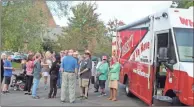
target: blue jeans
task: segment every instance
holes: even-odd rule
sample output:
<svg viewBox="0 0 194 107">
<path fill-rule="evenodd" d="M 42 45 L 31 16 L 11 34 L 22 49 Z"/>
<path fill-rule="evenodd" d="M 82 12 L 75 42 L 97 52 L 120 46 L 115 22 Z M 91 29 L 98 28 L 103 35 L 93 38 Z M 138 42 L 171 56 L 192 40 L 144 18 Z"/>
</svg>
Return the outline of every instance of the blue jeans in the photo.
<svg viewBox="0 0 194 107">
<path fill-rule="evenodd" d="M 57 85 L 60 89 L 61 87 L 62 79 L 61 72 L 60 70 L 58 76 Z"/>
<path fill-rule="evenodd" d="M 40 80 L 35 78 L 34 77 L 33 83 L 32 92 L 32 96 L 35 97 L 37 96 L 37 90 Z"/>
</svg>

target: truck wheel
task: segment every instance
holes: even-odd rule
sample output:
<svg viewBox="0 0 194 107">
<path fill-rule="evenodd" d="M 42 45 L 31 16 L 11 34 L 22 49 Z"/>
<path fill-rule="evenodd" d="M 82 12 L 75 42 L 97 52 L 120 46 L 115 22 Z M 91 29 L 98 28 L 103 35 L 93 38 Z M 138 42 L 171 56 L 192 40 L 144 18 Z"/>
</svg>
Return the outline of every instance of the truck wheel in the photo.
<svg viewBox="0 0 194 107">
<path fill-rule="evenodd" d="M 172 106 L 181 106 L 182 105 L 178 97 L 173 97 L 172 100 Z"/>
<path fill-rule="evenodd" d="M 129 88 L 129 84 L 130 86 L 128 78 L 125 83 L 125 90 L 126 94 L 128 97 L 132 97 L 134 95 L 130 92 Z"/>
</svg>

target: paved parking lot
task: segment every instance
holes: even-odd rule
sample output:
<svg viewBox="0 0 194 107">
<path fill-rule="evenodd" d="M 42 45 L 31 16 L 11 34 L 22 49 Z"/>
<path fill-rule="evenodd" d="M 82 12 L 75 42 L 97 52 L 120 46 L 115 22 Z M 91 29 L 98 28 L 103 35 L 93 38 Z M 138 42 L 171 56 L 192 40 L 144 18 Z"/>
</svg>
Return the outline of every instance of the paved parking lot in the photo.
<svg viewBox="0 0 194 107">
<path fill-rule="evenodd" d="M 99 95 L 99 93 L 94 93 L 93 90 L 93 85 L 90 86 L 89 94 L 89 98 L 86 100 L 84 100 L 76 99 L 76 103 L 75 104 L 65 103 L 62 104 L 60 101 L 60 89 L 58 89 L 57 98 L 55 99 L 47 99 L 48 91 L 50 90 L 44 90 L 43 85 L 43 80 L 42 78 L 40 85 L 39 90 L 38 88 L 38 93 L 41 98 L 39 99 L 32 99 L 31 96 L 27 95 L 23 95 L 25 94 L 21 91 L 15 91 L 12 89 L 11 88 L 10 93 L 6 94 L 1 94 L 1 105 L 4 106 L 146 106 L 146 104 L 141 101 L 137 98 L 130 98 L 125 95 L 124 88 L 122 85 L 119 85 L 118 100 L 119 101 L 114 102 L 107 100 L 107 97 L 109 96 L 102 97 L 98 97 Z M 76 95 L 79 96 L 79 87 L 77 87 Z M 109 90 L 107 89 L 106 88 L 107 95 Z"/>
</svg>

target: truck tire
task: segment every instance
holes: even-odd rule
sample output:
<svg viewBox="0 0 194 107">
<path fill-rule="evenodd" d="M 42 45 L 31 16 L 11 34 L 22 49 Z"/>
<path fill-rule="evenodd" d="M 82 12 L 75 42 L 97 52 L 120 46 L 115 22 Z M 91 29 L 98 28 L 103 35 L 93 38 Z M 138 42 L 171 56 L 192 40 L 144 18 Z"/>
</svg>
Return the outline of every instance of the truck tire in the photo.
<svg viewBox="0 0 194 107">
<path fill-rule="evenodd" d="M 127 96 L 129 97 L 133 97 L 133 94 L 130 92 L 129 87 L 129 80 L 127 79 L 125 83 L 125 91 Z"/>
<path fill-rule="evenodd" d="M 172 100 L 172 106 L 181 106 L 182 105 L 178 97 L 173 97 Z"/>
</svg>

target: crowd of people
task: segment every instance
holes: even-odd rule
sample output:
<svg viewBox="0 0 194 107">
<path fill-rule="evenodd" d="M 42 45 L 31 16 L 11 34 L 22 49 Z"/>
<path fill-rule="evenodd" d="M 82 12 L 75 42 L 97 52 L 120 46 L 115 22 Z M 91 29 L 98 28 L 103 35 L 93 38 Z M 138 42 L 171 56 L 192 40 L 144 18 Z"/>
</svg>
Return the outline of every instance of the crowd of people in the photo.
<svg viewBox="0 0 194 107">
<path fill-rule="evenodd" d="M 50 86 L 50 90 L 48 94 L 48 98 L 56 98 L 57 92 L 57 88 L 61 88 L 60 99 L 62 103 L 66 102 L 68 97 L 70 103 L 75 103 L 76 97 L 75 92 L 76 94 L 76 84 L 79 80 L 80 96 L 76 98 L 88 99 L 88 94 L 90 83 L 94 84 L 94 92 L 100 92 L 100 96 L 107 96 L 105 91 L 107 80 L 108 82 L 108 86 L 110 89 L 110 95 L 108 99 L 113 101 L 117 101 L 118 80 L 119 80 L 120 65 L 117 57 L 111 57 L 111 63 L 109 63 L 109 59 L 107 56 L 103 56 L 97 61 L 92 61 L 90 51 L 86 50 L 84 54 L 80 55 L 78 51 L 71 50 L 62 51 L 58 54 L 54 52 L 52 53 L 48 51 L 45 53 L 38 53 L 34 54 L 30 52 L 27 59 L 22 60 L 21 65 L 22 63 L 22 69 L 26 79 L 24 90 L 24 95 L 31 95 L 35 100 L 40 98 L 37 93 L 37 90 L 39 86 L 40 80 L 42 77 L 44 80 L 44 90 L 47 90 L 48 86 Z M 9 93 L 9 87 L 11 80 L 12 72 L 16 70 L 12 67 L 11 56 L 3 54 L 1 56 L 1 83 L 5 85 L 3 85 L 2 93 Z M 48 80 L 50 76 L 50 85 L 48 85 Z M 66 93 L 70 93 L 67 96 Z M 4 79 L 4 83 L 2 83 L 3 81 Z"/>
</svg>

